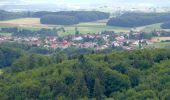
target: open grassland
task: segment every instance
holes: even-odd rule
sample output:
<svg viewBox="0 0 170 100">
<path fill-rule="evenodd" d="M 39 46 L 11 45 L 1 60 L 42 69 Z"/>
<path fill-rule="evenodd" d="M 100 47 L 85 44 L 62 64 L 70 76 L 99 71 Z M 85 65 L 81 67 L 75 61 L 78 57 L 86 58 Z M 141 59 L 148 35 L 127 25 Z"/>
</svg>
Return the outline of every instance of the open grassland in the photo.
<svg viewBox="0 0 170 100">
<path fill-rule="evenodd" d="M 36 25 L 40 25 L 40 19 L 38 18 L 21 18 L 19 19 L 10 20 L 4 21 L 0 21 L 0 22 L 1 25 L 5 24 L 6 25 L 11 25 L 9 24 L 14 25 L 34 25 L 32 26 Z"/>
<path fill-rule="evenodd" d="M 161 42 L 157 43 L 154 43 L 150 45 L 149 46 L 149 47 L 154 48 L 170 48 L 170 42 Z"/>
<path fill-rule="evenodd" d="M 4 21 L 0 21 L 0 27 L 16 27 L 30 29 L 37 29 L 44 28 L 48 28 L 48 26 L 46 25 L 44 25 L 40 23 L 40 19 L 38 18 L 22 18 L 18 19 Z"/>
<path fill-rule="evenodd" d="M 17 19 L 5 21 L 0 21 L 0 27 L 17 27 L 26 29 L 37 30 L 43 28 L 54 28 L 52 27 L 59 28 L 64 27 L 65 31 L 66 32 L 61 32 L 58 34 L 62 36 L 72 34 L 76 33 L 75 32 L 75 28 L 76 26 L 81 34 L 91 33 L 95 33 L 103 31 L 107 31 L 124 32 L 129 32 L 132 28 L 119 27 L 113 26 L 106 26 L 106 24 L 108 20 L 108 19 L 96 21 L 94 22 L 88 22 L 82 23 L 75 25 L 63 25 L 65 26 L 59 25 L 45 25 L 40 23 L 40 19 L 38 18 L 19 18 L 21 19 Z M 156 30 L 163 30 L 165 29 L 161 29 L 161 24 L 163 23 L 158 23 L 156 24 L 148 25 L 135 28 L 134 30 L 139 31 L 150 32 Z M 167 28 L 165 31 L 169 31 Z"/>
<path fill-rule="evenodd" d="M 10 33 L 4 33 L 0 32 L 0 35 L 5 36 L 10 36 L 12 34 Z"/>
<path fill-rule="evenodd" d="M 170 42 L 161 42 L 163 41 L 170 40 L 170 37 L 154 37 L 150 40 L 154 43 L 148 46 L 150 47 L 155 48 L 170 48 Z"/>
<path fill-rule="evenodd" d="M 154 42 L 158 42 L 170 40 L 170 37 L 153 37 L 151 41 Z"/>
<path fill-rule="evenodd" d="M 62 32 L 60 32 L 61 37 L 62 36 L 64 35 L 75 34 L 75 28 L 76 26 L 81 34 L 91 33 L 95 33 L 103 31 L 107 31 L 124 32 L 129 32 L 130 28 L 117 27 L 111 26 L 106 26 L 107 19 L 105 20 L 101 20 L 93 22 L 82 23 L 75 25 L 69 25 L 65 26 L 59 25 L 45 25 L 40 23 L 40 19 L 38 18 L 23 18 L 19 19 L 4 21 L 0 21 L 0 27 L 17 27 L 21 28 L 34 30 L 44 28 L 54 28 L 52 27 L 59 28 L 64 27 L 65 31 L 64 33 Z"/>
<path fill-rule="evenodd" d="M 0 68 L 0 75 L 4 73 L 3 72 Z"/>
<path fill-rule="evenodd" d="M 141 31 L 147 32 L 151 32 L 155 30 L 161 30 L 161 24 L 163 23 L 156 23 L 158 24 L 154 24 L 145 26 L 143 30 Z"/>
<path fill-rule="evenodd" d="M 131 30 L 128 28 L 117 27 L 111 26 L 106 26 L 106 24 L 105 23 L 97 22 L 91 22 L 87 23 L 81 23 L 76 25 L 68 26 L 64 26 L 65 30 L 67 31 L 63 34 L 62 35 L 74 34 L 75 32 L 75 28 L 76 26 L 81 34 L 94 33 L 105 31 L 109 31 L 122 32 L 128 32 Z"/>
<path fill-rule="evenodd" d="M 170 29 L 162 29 L 161 27 L 162 23 L 158 23 L 156 24 L 149 25 L 138 27 L 135 29 L 138 31 L 147 32 L 158 31 L 162 31 L 160 30 L 166 31 L 170 31 Z"/>
<path fill-rule="evenodd" d="M 148 25 L 135 28 L 134 30 L 137 31 L 150 32 L 154 31 L 155 30 L 161 30 L 161 24 L 163 23 L 158 23 L 156 24 Z"/>
</svg>

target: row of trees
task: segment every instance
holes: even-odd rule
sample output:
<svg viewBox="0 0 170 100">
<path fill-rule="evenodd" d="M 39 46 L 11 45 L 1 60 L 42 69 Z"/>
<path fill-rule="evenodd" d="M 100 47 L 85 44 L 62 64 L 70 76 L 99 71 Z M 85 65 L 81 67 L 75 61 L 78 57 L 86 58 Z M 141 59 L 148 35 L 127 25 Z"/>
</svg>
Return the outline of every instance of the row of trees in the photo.
<svg viewBox="0 0 170 100">
<path fill-rule="evenodd" d="M 34 17 L 41 18 L 41 23 L 44 24 L 49 24 L 66 25 L 70 25 L 77 24 L 80 22 L 89 22 L 98 20 L 105 19 L 109 18 L 110 14 L 108 13 L 101 12 L 97 11 L 69 11 L 51 12 L 46 11 L 34 12 L 9 12 L 1 10 L 0 11 L 0 20 L 6 20 L 18 18 L 29 17 Z M 108 26 L 112 26 L 131 27 L 136 27 L 141 26 L 158 23 L 164 23 L 161 27 L 165 29 L 169 29 L 170 27 L 169 28 L 170 13 L 126 13 L 122 15 L 115 18 L 111 18 L 107 23 Z"/>
<path fill-rule="evenodd" d="M 126 13 L 122 15 L 115 18 L 111 18 L 107 23 L 107 25 L 111 26 L 115 26 L 128 27 L 135 27 L 147 25 L 158 23 L 166 22 L 170 20 L 170 13 Z"/>
<path fill-rule="evenodd" d="M 44 24 L 50 24 L 65 25 L 69 25 L 76 24 L 80 22 L 87 22 L 94 21 L 98 20 L 105 19 L 109 18 L 109 13 L 107 13 L 96 11 L 68 11 L 52 12 L 43 11 L 37 12 L 9 12 L 1 10 L 0 13 L 0 20 L 6 20 L 19 18 L 28 17 L 34 17 L 41 18 L 41 23 Z"/>
<path fill-rule="evenodd" d="M 108 54 L 95 52 L 89 53 L 85 55 L 78 55 L 73 57 L 69 57 L 65 54 L 61 52 L 58 52 L 51 55 L 44 55 L 28 53 L 28 52 L 17 58 L 13 62 L 8 68 L 0 70 L 4 73 L 0 73 L 0 99 L 5 100 L 21 100 L 25 99 L 52 100 L 103 100 L 113 99 L 118 100 L 143 100 L 147 99 L 154 100 L 170 100 L 170 90 L 169 86 L 170 81 L 169 74 L 170 69 L 169 67 L 170 53 L 168 49 L 155 50 L 140 50 L 128 52 L 129 51 L 114 51 Z"/>
<path fill-rule="evenodd" d="M 0 20 L 6 20 L 13 19 L 26 17 L 30 17 L 30 12 L 9 12 L 1 10 L 0 11 Z"/>
<path fill-rule="evenodd" d="M 67 25 L 78 24 L 78 20 L 76 18 L 72 16 L 60 15 L 48 15 L 41 17 L 40 22 L 43 24 L 51 24 L 56 25 L 54 24 L 61 25 Z"/>
<path fill-rule="evenodd" d="M 6 27 L 8 28 L 2 28 L 1 27 L 0 32 L 11 33 L 12 33 L 13 36 L 20 36 L 24 37 L 31 36 L 38 36 L 42 37 L 49 36 L 58 36 L 58 31 L 62 31 L 60 30 L 64 28 L 59 28 L 47 29 L 43 28 L 39 30 L 40 29 L 36 30 L 25 29 L 21 29 L 16 27 L 8 27 L 10 28 Z"/>
<path fill-rule="evenodd" d="M 108 13 L 93 11 L 69 11 L 65 12 L 58 12 L 54 13 L 48 12 L 37 12 L 35 16 L 42 18 L 41 19 L 41 23 L 44 24 L 50 24 L 65 25 L 69 25 L 78 24 L 80 22 L 89 22 L 103 19 L 107 19 L 109 16 L 109 14 Z"/>
</svg>

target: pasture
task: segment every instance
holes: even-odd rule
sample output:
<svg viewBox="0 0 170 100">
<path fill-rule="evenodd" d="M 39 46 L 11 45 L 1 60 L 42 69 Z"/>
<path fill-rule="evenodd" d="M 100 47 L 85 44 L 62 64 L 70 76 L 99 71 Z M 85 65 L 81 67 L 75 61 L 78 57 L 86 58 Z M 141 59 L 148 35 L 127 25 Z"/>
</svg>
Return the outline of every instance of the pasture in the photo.
<svg viewBox="0 0 170 100">
<path fill-rule="evenodd" d="M 10 36 L 12 34 L 10 33 L 4 33 L 0 32 L 0 35 L 5 36 Z"/>
<path fill-rule="evenodd" d="M 150 40 L 154 43 L 152 44 L 150 44 L 149 47 L 156 48 L 170 48 L 170 42 L 161 42 L 164 41 L 168 41 L 166 40 L 170 41 L 170 37 L 154 37 Z"/>
<path fill-rule="evenodd" d="M 161 24 L 163 23 L 159 23 L 155 24 L 149 25 L 138 27 L 137 27 L 133 30 L 137 31 L 150 32 L 154 31 L 155 30 L 161 30 Z"/>
<path fill-rule="evenodd" d="M 2 69 L 0 69 L 0 75 L 4 74 L 3 73 Z"/>
<path fill-rule="evenodd" d="M 170 37 L 154 37 L 150 40 L 153 42 L 157 42 L 168 41 L 166 40 L 170 41 Z"/>
<path fill-rule="evenodd" d="M 107 19 L 105 20 L 101 20 L 93 22 L 82 23 L 74 25 L 63 25 L 65 26 L 59 25 L 45 25 L 40 23 L 40 19 L 38 18 L 20 18 L 22 19 L 17 19 L 5 21 L 0 21 L 0 27 L 17 27 L 21 28 L 34 30 L 44 28 L 59 28 L 64 27 L 65 31 L 66 32 L 60 32 L 59 35 L 64 36 L 64 35 L 75 34 L 75 27 L 77 27 L 77 28 L 81 34 L 94 33 L 100 32 L 103 31 L 107 31 L 124 32 L 129 32 L 130 30 L 130 28 L 117 27 L 111 26 L 106 26 Z"/>
<path fill-rule="evenodd" d="M 136 28 L 136 31 L 148 32 L 157 31 L 162 31 L 160 30 L 166 31 L 170 31 L 170 29 L 162 29 L 161 27 L 162 23 L 155 23 L 157 24 L 153 24 L 139 27 Z"/>
<path fill-rule="evenodd" d="M 96 33 L 104 31 L 108 31 L 123 32 L 128 32 L 131 30 L 128 28 L 117 27 L 111 26 L 106 26 L 106 24 L 105 23 L 93 22 L 90 22 L 86 23 L 81 23 L 76 25 L 68 26 L 64 26 L 64 27 L 66 31 L 65 33 L 61 34 L 62 35 L 74 34 L 75 32 L 75 27 L 77 27 L 77 28 L 81 34 L 94 33 Z"/>
<path fill-rule="evenodd" d="M 16 19 L 4 21 L 0 21 L 0 25 L 4 25 L 2 24 L 7 25 L 11 26 L 9 25 L 13 26 L 17 25 L 21 26 L 24 25 L 22 26 L 26 25 L 29 26 L 30 25 L 34 26 L 38 25 L 42 25 L 40 23 L 40 19 L 38 18 L 19 18 L 21 19 Z"/>
<path fill-rule="evenodd" d="M 161 42 L 157 43 L 154 43 L 150 45 L 149 46 L 149 47 L 154 48 L 170 48 L 170 42 Z"/>
<path fill-rule="evenodd" d="M 59 35 L 62 36 L 73 34 L 75 34 L 75 27 L 77 27 L 77 28 L 81 34 L 93 33 L 97 33 L 103 31 L 107 31 L 124 32 L 129 32 L 132 28 L 118 27 L 114 26 L 107 26 L 106 24 L 108 20 L 108 19 L 96 21 L 94 22 L 86 22 L 74 25 L 49 25 L 41 24 L 39 18 L 22 18 L 18 19 L 4 21 L 0 21 L 0 27 L 18 27 L 23 29 L 38 30 L 42 28 L 59 28 L 63 27 L 65 30 L 65 32 L 59 32 Z M 134 28 L 134 30 L 137 31 L 150 32 L 156 30 L 165 30 L 160 28 L 162 27 L 160 27 L 162 23 L 158 23 L 156 24 L 148 25 Z"/>
<path fill-rule="evenodd" d="M 155 24 L 143 26 L 145 27 L 143 28 L 142 31 L 147 32 L 151 32 L 155 30 L 161 30 L 161 24 L 163 23 L 159 23 Z"/>
</svg>

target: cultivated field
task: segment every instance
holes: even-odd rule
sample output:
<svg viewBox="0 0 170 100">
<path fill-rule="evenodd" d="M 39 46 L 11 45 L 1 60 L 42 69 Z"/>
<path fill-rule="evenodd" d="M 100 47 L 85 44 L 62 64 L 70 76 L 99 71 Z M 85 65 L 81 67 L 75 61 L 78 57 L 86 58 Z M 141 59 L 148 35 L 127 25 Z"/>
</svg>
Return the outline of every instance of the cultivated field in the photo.
<svg viewBox="0 0 170 100">
<path fill-rule="evenodd" d="M 16 26 L 21 28 L 32 29 L 49 28 L 57 27 L 56 28 L 64 27 L 64 28 L 66 32 L 62 33 L 61 31 L 60 35 L 62 36 L 65 35 L 74 34 L 75 32 L 75 27 L 77 27 L 80 32 L 80 33 L 84 34 L 89 33 L 95 33 L 103 31 L 108 31 L 123 32 L 127 32 L 131 29 L 129 28 L 115 27 L 110 26 L 106 26 L 107 19 L 105 20 L 96 21 L 94 22 L 82 23 L 75 25 L 68 26 L 54 25 L 45 25 L 40 23 L 40 19 L 38 18 L 23 18 L 19 19 L 4 21 L 0 21 L 0 27 L 14 27 Z"/>
<path fill-rule="evenodd" d="M 149 46 L 149 47 L 154 48 L 170 48 L 170 42 L 161 42 L 157 43 L 154 43 L 150 45 Z"/>
<path fill-rule="evenodd" d="M 22 19 L 17 19 L 5 21 L 1 21 L 0 23 L 3 24 L 3 23 L 7 24 L 20 25 L 39 25 L 40 23 L 40 19 L 38 18 L 20 18 Z"/>
<path fill-rule="evenodd" d="M 150 47 L 155 48 L 170 48 L 170 42 L 161 42 L 163 41 L 170 40 L 170 37 L 154 37 L 150 40 L 154 43 L 148 46 Z"/>
<path fill-rule="evenodd" d="M 41 27 L 39 28 L 47 27 L 47 26 L 40 23 L 40 19 L 38 18 L 21 18 L 19 19 L 10 20 L 4 21 L 0 21 L 0 27 L 16 27 L 14 26 L 21 27 L 28 27 L 32 28 L 33 27 L 37 28 Z"/>
<path fill-rule="evenodd" d="M 64 34 L 62 31 L 60 34 L 61 36 L 65 35 L 74 34 L 75 32 L 75 27 L 77 27 L 80 32 L 80 33 L 84 34 L 89 33 L 95 33 L 103 31 L 107 31 L 124 32 L 129 32 L 132 28 L 119 27 L 113 26 L 106 26 L 106 21 L 107 23 L 108 19 L 96 21 L 94 22 L 81 23 L 76 25 L 69 25 L 65 26 L 59 25 L 45 25 L 40 23 L 40 19 L 38 18 L 19 18 L 21 19 L 17 19 L 5 21 L 0 21 L 0 27 L 17 27 L 27 29 L 32 29 L 32 30 L 44 28 L 51 28 L 55 27 L 58 28 L 64 27 L 65 31 Z M 150 32 L 156 30 L 165 30 L 160 28 L 162 27 L 160 27 L 162 23 L 158 23 L 156 24 L 148 25 L 140 27 L 135 28 L 134 30 L 139 31 Z"/>
<path fill-rule="evenodd" d="M 148 25 L 135 28 L 134 30 L 137 31 L 150 32 L 156 30 L 161 30 L 161 27 L 160 27 L 162 23 L 158 23 L 156 24 Z"/>
<path fill-rule="evenodd" d="M 12 34 L 10 33 L 1 33 L 0 31 L 0 35 L 5 36 L 10 36 Z"/>
<path fill-rule="evenodd" d="M 154 24 L 145 26 L 143 30 L 141 31 L 147 32 L 151 32 L 155 30 L 161 30 L 161 24 L 163 23 L 156 23 L 158 24 Z"/>
<path fill-rule="evenodd" d="M 139 27 L 136 28 L 136 31 L 151 32 L 154 31 L 162 31 L 160 30 L 166 31 L 170 31 L 170 29 L 162 29 L 161 26 L 162 23 L 156 23 L 158 24 L 153 24 Z"/>
<path fill-rule="evenodd" d="M 153 37 L 151 41 L 154 42 L 160 42 L 168 40 L 170 40 L 170 37 Z"/>
</svg>

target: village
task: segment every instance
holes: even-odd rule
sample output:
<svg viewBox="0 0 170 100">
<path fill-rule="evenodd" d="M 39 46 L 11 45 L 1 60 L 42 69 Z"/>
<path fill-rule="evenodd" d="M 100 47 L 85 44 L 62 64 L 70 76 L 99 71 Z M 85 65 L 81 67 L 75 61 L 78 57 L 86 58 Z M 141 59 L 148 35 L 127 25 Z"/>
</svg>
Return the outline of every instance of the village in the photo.
<svg viewBox="0 0 170 100">
<path fill-rule="evenodd" d="M 49 48 L 54 49 L 58 49 L 56 48 L 62 49 L 71 48 L 69 47 L 80 48 L 85 48 L 97 50 L 101 50 L 109 48 L 117 48 L 126 50 L 130 50 L 147 48 L 149 44 L 155 43 L 149 39 L 144 38 L 145 36 L 140 32 L 119 33 L 117 33 L 110 31 L 105 31 L 103 32 L 102 32 L 94 34 L 85 34 L 71 35 L 62 37 L 56 36 L 48 36 L 44 38 L 43 38 L 36 36 L 32 37 L 28 37 L 10 36 L 0 35 L 0 43 L 6 42 L 10 42 L 23 43 L 28 44 L 32 46 Z M 158 36 L 161 34 L 158 32 L 154 33 Z"/>
</svg>

